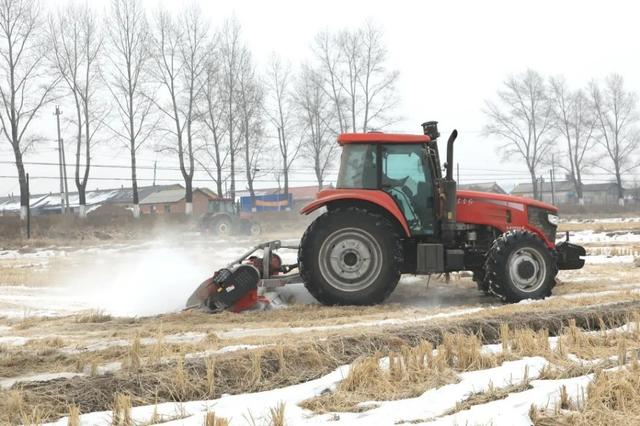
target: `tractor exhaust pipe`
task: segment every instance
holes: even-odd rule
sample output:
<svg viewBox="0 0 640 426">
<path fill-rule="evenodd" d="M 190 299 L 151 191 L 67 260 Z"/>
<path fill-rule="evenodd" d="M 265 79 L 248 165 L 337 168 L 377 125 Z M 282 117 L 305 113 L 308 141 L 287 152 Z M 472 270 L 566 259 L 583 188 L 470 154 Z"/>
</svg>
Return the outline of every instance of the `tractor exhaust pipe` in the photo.
<svg viewBox="0 0 640 426">
<path fill-rule="evenodd" d="M 447 144 L 447 149 L 446 176 L 446 180 L 453 180 L 453 145 L 458 135 L 457 129 L 454 129 L 449 138 Z"/>
<path fill-rule="evenodd" d="M 456 209 L 457 203 L 457 184 L 453 177 L 453 146 L 458 134 L 457 130 L 453 130 L 447 142 L 447 158 L 445 166 L 446 170 L 446 176 L 441 182 L 441 196 L 443 200 L 442 219 L 441 225 L 442 227 L 442 238 L 445 243 L 453 243 L 455 239 Z"/>
</svg>

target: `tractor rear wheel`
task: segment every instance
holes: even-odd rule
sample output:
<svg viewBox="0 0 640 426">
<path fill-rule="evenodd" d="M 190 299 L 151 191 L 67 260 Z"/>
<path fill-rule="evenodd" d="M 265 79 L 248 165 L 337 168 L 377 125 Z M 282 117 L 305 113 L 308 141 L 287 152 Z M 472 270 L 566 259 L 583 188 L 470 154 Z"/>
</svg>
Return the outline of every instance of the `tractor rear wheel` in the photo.
<svg viewBox="0 0 640 426">
<path fill-rule="evenodd" d="M 485 265 L 486 277 L 489 287 L 489 291 L 507 302 L 518 302 L 525 299 L 542 299 L 550 295 L 555 282 L 555 277 L 558 271 L 556 262 L 551 251 L 540 238 L 529 232 L 521 230 L 516 230 L 507 232 L 496 239 L 488 253 Z"/>
<path fill-rule="evenodd" d="M 252 222 L 249 227 L 249 234 L 254 237 L 260 236 L 262 233 L 262 228 L 260 224 L 255 222 Z"/>
<path fill-rule="evenodd" d="M 368 305 L 380 303 L 388 297 L 395 288 L 399 280 L 403 257 L 400 237 L 388 219 L 359 208 L 348 208 L 329 211 L 318 217 L 308 228 L 302 238 L 298 254 L 300 274 L 307 290 L 320 302 L 327 305 Z"/>
<path fill-rule="evenodd" d="M 230 219 L 226 217 L 221 217 L 214 222 L 212 227 L 215 234 L 219 236 L 230 236 L 232 228 L 232 224 Z"/>
</svg>

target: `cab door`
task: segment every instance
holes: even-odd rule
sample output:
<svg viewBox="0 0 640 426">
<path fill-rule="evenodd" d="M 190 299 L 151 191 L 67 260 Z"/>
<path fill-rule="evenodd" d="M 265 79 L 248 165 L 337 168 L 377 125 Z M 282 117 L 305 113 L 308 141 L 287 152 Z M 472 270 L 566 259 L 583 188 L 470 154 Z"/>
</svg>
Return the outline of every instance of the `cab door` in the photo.
<svg viewBox="0 0 640 426">
<path fill-rule="evenodd" d="M 435 214 L 434 187 L 433 177 L 423 154 L 424 148 L 421 144 L 387 144 L 381 146 L 381 189 L 388 193 L 396 202 L 403 213 L 406 219 L 412 235 L 434 235 Z"/>
</svg>

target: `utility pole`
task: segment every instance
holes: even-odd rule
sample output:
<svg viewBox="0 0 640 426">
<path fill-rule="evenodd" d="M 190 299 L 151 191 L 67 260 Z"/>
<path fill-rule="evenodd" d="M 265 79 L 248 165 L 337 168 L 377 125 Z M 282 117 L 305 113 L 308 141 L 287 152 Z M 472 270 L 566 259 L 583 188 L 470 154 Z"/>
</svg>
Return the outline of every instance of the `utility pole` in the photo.
<svg viewBox="0 0 640 426">
<path fill-rule="evenodd" d="M 555 197 L 554 180 L 553 171 L 551 168 L 549 171 L 551 190 L 551 202 L 554 206 L 555 204 Z"/>
<path fill-rule="evenodd" d="M 543 176 L 539 176 L 538 181 L 539 179 L 539 192 L 538 190 L 539 196 L 539 201 L 544 201 L 544 180 Z"/>
<path fill-rule="evenodd" d="M 551 162 L 551 168 L 549 171 L 550 178 L 551 192 L 552 200 L 552 204 L 555 205 L 555 198 L 554 177 L 554 171 L 555 167 L 554 156 L 552 153 Z"/>
<path fill-rule="evenodd" d="M 157 164 L 157 160 L 154 161 L 153 178 L 153 182 L 152 186 L 155 187 L 156 185 L 156 174 Z"/>
<path fill-rule="evenodd" d="M 27 196 L 28 200 L 27 205 L 27 239 L 30 239 L 31 233 L 31 222 L 30 201 L 30 184 L 29 173 L 26 174 L 27 192 Z"/>
<path fill-rule="evenodd" d="M 64 139 L 60 137 L 60 145 L 62 149 L 62 164 L 64 179 L 63 177 L 64 183 L 65 201 L 67 210 L 70 210 L 69 197 L 68 183 L 67 179 L 66 156 L 65 157 Z"/>
<path fill-rule="evenodd" d="M 459 185 L 460 183 L 460 173 L 459 164 L 457 161 L 456 166 L 456 180 Z"/>
<path fill-rule="evenodd" d="M 60 190 L 60 194 L 61 214 L 66 214 L 68 206 L 65 203 L 64 177 L 63 164 L 63 148 L 61 140 L 60 127 L 60 118 L 59 118 L 62 113 L 60 110 L 58 105 L 56 105 L 54 115 L 56 116 L 57 132 L 58 139 L 57 137 L 59 156 Z"/>
</svg>

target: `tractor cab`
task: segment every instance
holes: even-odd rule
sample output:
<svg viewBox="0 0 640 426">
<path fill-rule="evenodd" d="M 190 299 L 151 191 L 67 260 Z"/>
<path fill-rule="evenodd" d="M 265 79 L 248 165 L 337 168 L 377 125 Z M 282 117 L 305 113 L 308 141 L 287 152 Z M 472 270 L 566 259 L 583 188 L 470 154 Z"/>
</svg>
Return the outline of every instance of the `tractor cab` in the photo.
<svg viewBox="0 0 640 426">
<path fill-rule="evenodd" d="M 343 147 L 337 183 L 337 189 L 382 190 L 394 200 L 405 218 L 412 235 L 433 235 L 435 231 L 436 214 L 435 207 L 435 185 L 436 175 L 427 153 L 426 138 L 406 138 L 406 135 L 395 135 L 385 134 L 386 138 L 381 138 L 379 132 L 370 134 L 342 135 L 339 140 Z"/>
</svg>

